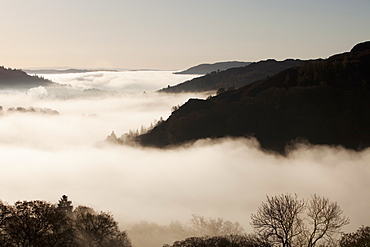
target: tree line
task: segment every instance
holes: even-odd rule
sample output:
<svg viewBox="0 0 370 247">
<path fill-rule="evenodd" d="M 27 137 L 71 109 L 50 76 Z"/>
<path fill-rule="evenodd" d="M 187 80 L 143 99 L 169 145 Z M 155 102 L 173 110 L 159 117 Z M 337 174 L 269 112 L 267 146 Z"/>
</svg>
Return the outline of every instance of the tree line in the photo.
<svg viewBox="0 0 370 247">
<path fill-rule="evenodd" d="M 0 246 L 9 247 L 33 247 L 44 246 L 67 247 L 129 247 L 136 246 L 141 247 L 152 246 L 175 247 L 316 247 L 370 247 L 370 226 L 362 226 L 354 233 L 345 233 L 341 232 L 342 227 L 349 224 L 349 218 L 343 215 L 343 211 L 338 204 L 318 195 L 313 195 L 308 199 L 299 199 L 296 194 L 283 194 L 275 196 L 269 196 L 251 216 L 251 225 L 254 229 L 254 233 L 246 234 L 242 226 L 237 222 L 233 222 L 219 218 L 215 219 L 193 214 L 188 226 L 177 222 L 172 222 L 168 228 L 144 222 L 134 225 L 129 231 L 121 231 L 113 217 L 110 213 L 96 211 L 90 207 L 82 206 L 73 207 L 67 196 L 63 195 L 56 205 L 40 200 L 28 201 L 18 201 L 11 205 L 4 203 L 0 201 Z M 131 242 L 129 235 L 136 240 Z"/>
<path fill-rule="evenodd" d="M 282 247 L 332 247 L 336 246 L 345 247 L 366 247 L 370 246 L 370 227 L 362 227 L 353 233 L 342 233 L 341 228 L 349 223 L 349 218 L 343 216 L 343 212 L 340 207 L 336 202 L 332 202 L 327 198 L 314 195 L 308 200 L 298 199 L 298 195 L 285 194 L 275 196 L 267 197 L 267 201 L 262 203 L 255 213 L 251 215 L 251 226 L 255 229 L 253 234 L 213 236 L 191 237 L 181 241 L 176 241 L 171 245 L 165 245 L 162 247 L 265 247 L 273 247 L 277 246 Z"/>
<path fill-rule="evenodd" d="M 129 145 L 136 144 L 136 143 L 135 139 L 140 135 L 141 135 L 145 134 L 149 132 L 157 126 L 164 122 L 163 116 L 159 118 L 161 119 L 157 120 L 155 119 L 150 125 L 149 127 L 145 127 L 142 125 L 140 129 L 129 129 L 129 131 L 117 137 L 117 136 L 114 131 L 110 132 L 112 133 L 106 137 L 105 142 L 113 144 L 120 144 Z"/>
<path fill-rule="evenodd" d="M 237 222 L 233 222 L 219 218 L 204 217 L 204 216 L 193 214 L 189 220 L 185 222 L 176 221 L 172 221 L 167 225 L 160 225 L 156 223 L 143 221 L 128 227 L 127 232 L 131 239 L 133 246 L 144 247 L 161 247 L 164 243 L 169 244 L 184 239 L 191 238 L 201 238 L 205 236 L 214 236 L 237 235 L 242 235 L 244 231 L 243 227 Z"/>
<path fill-rule="evenodd" d="M 0 202 L 0 246 L 7 247 L 88 247 L 131 247 L 131 242 L 125 231 L 119 231 L 118 224 L 110 213 L 102 212 L 96 212 L 91 208 L 84 206 L 79 206 L 73 209 L 72 203 L 65 195 L 60 198 L 58 204 L 53 204 L 40 200 L 15 202 L 13 206 Z"/>
<path fill-rule="evenodd" d="M 34 113 L 48 115 L 59 115 L 59 112 L 55 110 L 48 108 L 43 108 L 30 106 L 30 107 L 27 108 L 23 107 L 11 107 L 7 109 L 6 113 Z M 0 115 L 4 115 L 5 113 L 5 112 L 2 106 L 0 106 Z"/>
<path fill-rule="evenodd" d="M 49 80 L 42 77 L 28 75 L 27 73 L 21 70 L 17 69 L 5 68 L 4 66 L 0 66 L 0 85 L 4 88 L 11 88 L 22 87 L 31 88 L 37 86 L 48 86 L 53 85 L 53 82 Z"/>
</svg>

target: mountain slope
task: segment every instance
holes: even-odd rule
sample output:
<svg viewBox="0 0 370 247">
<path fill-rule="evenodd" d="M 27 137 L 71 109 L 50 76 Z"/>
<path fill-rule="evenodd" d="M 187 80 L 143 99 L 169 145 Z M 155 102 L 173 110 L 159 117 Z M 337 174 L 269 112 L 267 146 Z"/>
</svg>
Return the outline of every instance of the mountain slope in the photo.
<svg viewBox="0 0 370 247">
<path fill-rule="evenodd" d="M 2 66 L 0 66 L 0 89 L 15 89 L 20 88 L 24 89 L 36 87 L 41 86 L 48 86 L 53 84 L 54 83 L 49 80 L 48 80 L 35 76 L 31 76 L 21 70 L 11 69 L 7 69 Z"/>
<path fill-rule="evenodd" d="M 171 115 L 169 119 L 159 125 L 150 132 L 137 138 L 138 142 L 146 146 L 166 147 L 172 145 L 177 145 L 202 138 L 216 138 L 228 136 L 240 137 L 245 136 L 253 136 L 259 141 L 263 149 L 275 151 L 283 154 L 287 145 L 296 140 L 306 140 L 313 144 L 341 145 L 348 149 L 360 150 L 370 146 L 370 49 L 360 50 L 337 55 L 324 60 L 306 63 L 301 66 L 290 68 L 263 80 L 250 84 L 239 89 L 226 92 L 207 100 L 191 99 Z"/>
<path fill-rule="evenodd" d="M 188 92 L 194 92 L 218 90 L 218 89 L 223 88 L 227 89 L 230 88 L 238 88 L 246 85 L 255 81 L 263 79 L 269 76 L 288 68 L 295 66 L 299 66 L 302 62 L 301 60 L 288 59 L 284 61 L 278 61 L 270 59 L 270 60 L 255 62 L 257 63 L 252 63 L 245 67 L 235 68 L 231 68 L 224 71 L 218 72 L 213 72 L 209 74 L 184 82 L 175 86 L 161 89 L 159 92 L 173 93 Z"/>
<path fill-rule="evenodd" d="M 174 73 L 177 74 L 206 74 L 214 71 L 225 70 L 231 68 L 238 67 L 242 67 L 246 66 L 250 64 L 250 62 L 243 62 L 233 61 L 230 61 L 226 62 L 220 62 L 212 64 L 202 64 L 194 66 L 186 70 L 179 72 Z"/>
</svg>

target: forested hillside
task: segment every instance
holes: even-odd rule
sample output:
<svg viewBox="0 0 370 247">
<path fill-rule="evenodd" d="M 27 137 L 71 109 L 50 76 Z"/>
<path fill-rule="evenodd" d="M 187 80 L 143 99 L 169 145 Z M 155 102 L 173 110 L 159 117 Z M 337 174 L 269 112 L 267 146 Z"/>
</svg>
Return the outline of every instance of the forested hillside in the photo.
<svg viewBox="0 0 370 247">
<path fill-rule="evenodd" d="M 31 88 L 41 86 L 48 86 L 53 84 L 54 83 L 49 80 L 48 80 L 41 78 L 37 76 L 31 76 L 21 70 L 6 68 L 2 66 L 0 66 L 0 89 L 6 89 L 27 88 Z"/>
<path fill-rule="evenodd" d="M 238 67 L 242 67 L 246 66 L 250 64 L 250 62 L 249 62 L 248 62 L 228 61 L 230 62 L 221 62 L 210 64 L 202 64 L 194 66 L 188 69 L 183 71 L 177 72 L 174 74 L 206 74 L 215 71 L 219 71 L 226 70 L 226 69 Z"/>
<path fill-rule="evenodd" d="M 370 55 L 369 42 L 355 46 L 351 52 L 335 55 L 325 60 L 319 60 L 305 63 L 298 67 L 292 67 L 270 77 L 243 87 L 237 90 L 231 90 L 206 100 L 191 99 L 171 115 L 168 120 L 163 122 L 148 133 L 138 137 L 137 141 L 146 146 L 166 147 L 204 138 L 217 138 L 229 136 L 238 137 L 254 137 L 259 141 L 263 149 L 285 153 L 287 145 L 293 142 L 305 140 L 313 144 L 326 145 L 337 145 L 356 150 L 361 150 L 370 146 Z"/>
<path fill-rule="evenodd" d="M 254 63 L 249 64 L 248 66 L 237 68 L 231 68 L 224 71 L 219 72 L 215 71 L 206 75 L 178 84 L 178 85 L 161 89 L 159 92 L 173 93 L 190 92 L 215 91 L 221 88 L 228 89 L 235 88 L 239 88 L 255 81 L 263 79 L 276 73 L 288 68 L 295 66 L 299 66 L 302 61 L 298 60 L 289 59 L 284 61 L 278 61 L 270 59 L 272 60 L 261 61 Z"/>
</svg>

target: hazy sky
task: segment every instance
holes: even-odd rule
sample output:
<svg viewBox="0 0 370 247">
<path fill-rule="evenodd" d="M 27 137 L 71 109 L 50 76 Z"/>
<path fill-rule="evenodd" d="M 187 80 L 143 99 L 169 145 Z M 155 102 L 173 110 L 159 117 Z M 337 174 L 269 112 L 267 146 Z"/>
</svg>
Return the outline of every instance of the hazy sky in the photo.
<svg viewBox="0 0 370 247">
<path fill-rule="evenodd" d="M 90 68 L 94 67 L 176 69 L 183 69 L 201 63 L 231 60 L 255 61 L 269 58 L 284 59 L 289 57 L 296 58 L 307 58 L 326 57 L 336 53 L 347 51 L 356 43 L 369 39 L 370 7 L 370 0 L 313 0 L 309 1 L 293 0 L 226 0 L 188 0 L 184 1 L 176 0 L 65 0 L 61 1 L 39 0 L 28 1 L 24 0 L 0 0 L 0 19 L 1 41 L 0 46 L 1 64 L 7 67 L 23 68 L 32 67 L 69 67 Z"/>
</svg>

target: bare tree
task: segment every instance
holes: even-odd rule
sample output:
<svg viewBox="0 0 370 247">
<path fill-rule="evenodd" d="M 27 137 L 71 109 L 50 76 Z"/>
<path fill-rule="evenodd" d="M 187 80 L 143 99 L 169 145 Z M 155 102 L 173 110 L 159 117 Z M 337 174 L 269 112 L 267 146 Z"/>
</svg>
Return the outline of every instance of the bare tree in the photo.
<svg viewBox="0 0 370 247">
<path fill-rule="evenodd" d="M 345 225 L 349 224 L 349 218 L 342 216 L 343 212 L 340 207 L 336 202 L 330 202 L 328 198 L 324 198 L 316 195 L 316 194 L 312 196 L 310 201 L 307 206 L 307 220 L 310 228 L 306 230 L 307 247 L 312 247 L 316 246 L 317 242 L 321 240 L 332 242 L 333 240 L 333 236 L 339 233 L 339 230 Z"/>
<path fill-rule="evenodd" d="M 330 202 L 329 199 L 314 195 L 312 196 L 310 201 L 306 203 L 304 200 L 298 200 L 297 195 L 292 196 L 288 194 L 271 197 L 267 197 L 267 202 L 265 202 L 258 208 L 257 213 L 251 216 L 252 222 L 251 224 L 262 239 L 264 239 L 272 244 L 280 244 L 284 247 L 299 246 L 303 246 L 312 247 L 317 246 L 318 242 L 328 243 L 332 243 L 335 235 L 339 233 L 341 227 L 349 223 L 349 218 L 342 216 L 343 213 L 339 205 L 335 202 Z"/>
<path fill-rule="evenodd" d="M 215 219 L 213 218 L 205 218 L 204 216 L 196 215 L 193 214 L 191 220 L 190 218 L 191 227 L 191 231 L 193 231 L 193 234 L 197 236 L 221 236 L 233 234 L 236 235 L 242 234 L 244 230 L 242 226 L 237 222 L 232 222 L 228 220 L 225 221 L 224 219 L 220 218 Z"/>
<path fill-rule="evenodd" d="M 265 239 L 273 244 L 277 244 L 281 243 L 283 247 L 291 247 L 296 237 L 302 234 L 302 220 L 299 215 L 305 210 L 305 201 L 297 199 L 297 195 L 285 194 L 287 195 L 282 195 L 270 197 L 267 196 L 267 202 L 263 202 L 260 208 L 258 208 L 257 213 L 251 216 L 252 221 L 251 225 L 256 229 L 257 234 L 261 236 L 261 238 Z"/>
</svg>

